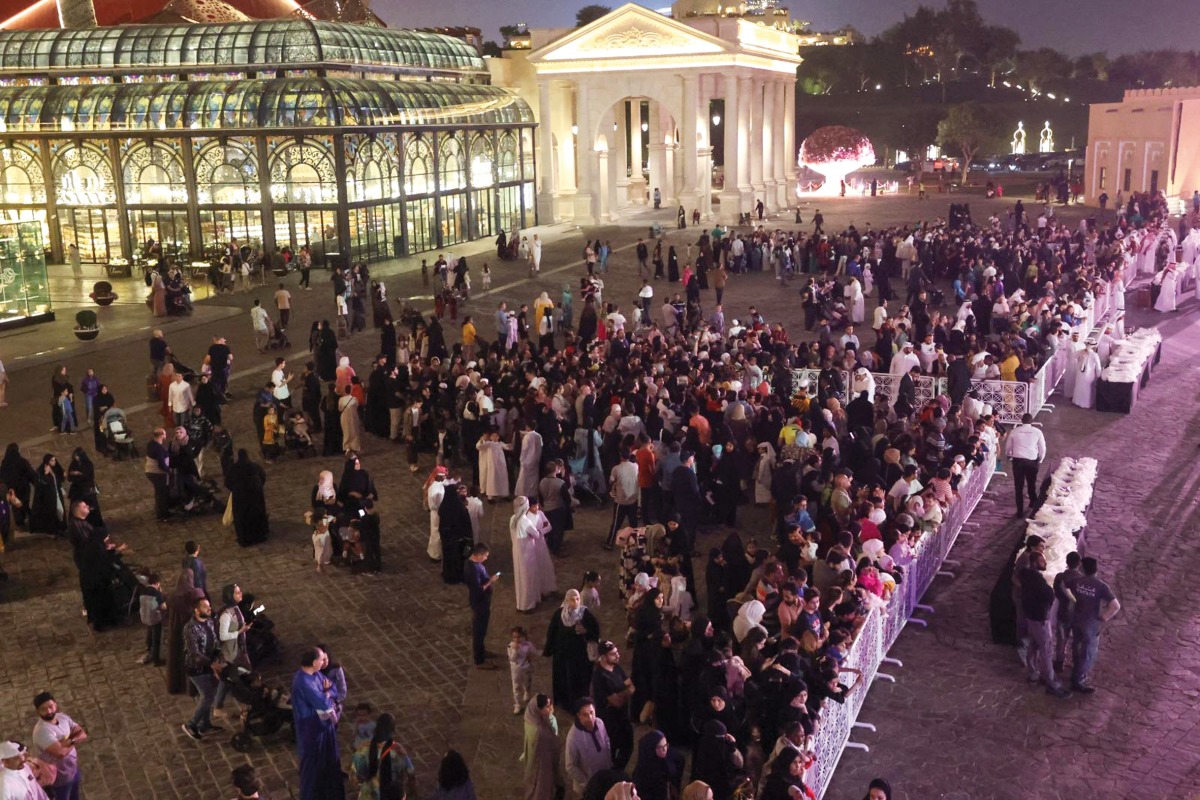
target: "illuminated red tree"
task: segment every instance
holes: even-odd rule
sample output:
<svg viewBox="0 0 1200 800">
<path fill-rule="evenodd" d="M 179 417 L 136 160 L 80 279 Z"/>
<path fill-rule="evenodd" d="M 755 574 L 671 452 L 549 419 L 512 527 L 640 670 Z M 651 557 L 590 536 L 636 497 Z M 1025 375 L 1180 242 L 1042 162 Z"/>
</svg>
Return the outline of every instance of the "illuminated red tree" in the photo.
<svg viewBox="0 0 1200 800">
<path fill-rule="evenodd" d="M 843 126 L 827 126 L 818 129 L 805 139 L 801 146 L 798 160 L 800 164 L 826 176 L 825 189 L 831 191 L 837 189 L 840 182 L 851 171 L 874 163 L 875 155 L 872 145 L 865 135 L 859 131 Z"/>
</svg>

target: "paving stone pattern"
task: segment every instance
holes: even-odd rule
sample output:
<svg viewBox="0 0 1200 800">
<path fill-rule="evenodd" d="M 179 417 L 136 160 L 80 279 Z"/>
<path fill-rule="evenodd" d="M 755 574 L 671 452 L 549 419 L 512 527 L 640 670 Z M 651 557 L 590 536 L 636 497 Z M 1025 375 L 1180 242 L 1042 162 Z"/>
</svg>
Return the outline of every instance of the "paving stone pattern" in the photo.
<svg viewBox="0 0 1200 800">
<path fill-rule="evenodd" d="M 961 578 L 934 584 L 929 630 L 905 632 L 895 648 L 898 682 L 874 686 L 862 714 L 879 732 L 857 735 L 873 752 L 846 752 L 829 797 L 858 798 L 876 773 L 892 778 L 897 798 L 1167 798 L 1188 791 L 1196 774 L 1197 625 L 1186 581 L 1197 569 L 1195 490 L 1196 393 L 1194 303 L 1165 325 L 1164 361 L 1128 418 L 1069 408 L 1043 416 L 1052 455 L 1093 455 L 1102 461 L 1088 540 L 1126 608 L 1105 633 L 1093 698 L 1057 702 L 1027 688 L 1011 649 L 990 644 L 986 595 L 1020 531 L 1011 515 L 1011 482 L 995 482 L 996 506 L 979 511 L 980 533 L 955 547 Z M 381 491 L 385 570 L 378 578 L 315 570 L 302 513 L 319 469 L 341 470 L 340 458 L 287 459 L 267 467 L 271 539 L 255 549 L 239 549 L 216 515 L 163 526 L 153 523 L 152 495 L 138 462 L 99 462 L 103 510 L 116 538 L 135 548 L 130 560 L 161 572 L 166 588 L 175 581 L 185 539 L 201 543 L 213 591 L 234 580 L 264 601 L 285 649 L 282 661 L 262 666 L 270 681 L 286 685 L 302 648 L 323 641 L 349 673 L 351 704 L 364 700 L 396 715 L 401 737 L 417 764 L 422 798 L 432 788 L 439 758 L 451 745 L 465 754 L 482 800 L 520 797 L 522 722 L 513 715 L 507 664 L 492 673 L 469 669 L 469 619 L 463 587 L 447 587 L 423 552 L 429 525 L 418 496 L 430 462 L 411 475 L 400 449 L 367 435 L 363 459 Z M 255 742 L 249 755 L 235 752 L 224 737 L 193 744 L 178 731 L 193 701 L 166 694 L 161 671 L 137 664 L 144 631 L 135 624 L 97 636 L 86 627 L 67 543 L 22 534 L 4 558 L 11 580 L 0 588 L 0 735 L 27 740 L 34 720 L 30 700 L 41 689 L 53 689 L 63 709 L 88 728 L 92 739 L 80 748 L 87 797 L 116 798 L 172 794 L 186 800 L 228 797 L 230 768 L 250 760 L 280 797 L 298 788 L 294 749 L 278 737 Z M 645 227 L 589 229 L 549 229 L 543 275 L 531 281 L 519 265 L 498 264 L 485 244 L 452 249 L 469 255 L 477 288 L 481 261 L 491 261 L 495 291 L 469 304 L 482 335 L 491 336 L 491 314 L 500 299 L 520 304 L 578 277 L 583 234 L 613 241 L 604 299 L 629 307 L 638 285 L 632 246 Z M 249 408 L 255 387 L 269 376 L 271 355 L 254 354 L 248 317 L 249 294 L 205 301 L 242 317 L 178 325 L 168 336 L 183 362 L 198 367 L 213 332 L 228 335 L 235 354 L 234 400 L 224 412 L 237 444 L 255 452 Z M 91 450 L 91 432 L 69 437 L 45 435 L 50 365 L 10 371 L 9 408 L 0 413 L 0 441 L 21 440 L 31 461 L 50 451 L 65 460 L 76 444 Z M 557 567 L 559 592 L 576 585 L 587 568 L 606 575 L 600 619 L 604 635 L 621 642 L 627 624 L 613 585 L 614 558 L 598 548 L 613 515 L 608 508 L 581 511 Z M 547 600 L 531 615 L 513 610 L 507 504 L 487 505 L 484 528 L 494 548 L 489 567 L 507 572 L 495 598 L 488 648 L 502 654 L 511 625 L 525 625 L 539 647 L 558 602 Z M 75 379 L 93 365 L 127 408 L 144 404 L 145 343 L 103 343 L 61 354 Z M 820 202 L 829 230 L 910 220 L 945 211 L 944 203 L 856 199 Z M 732 279 L 726 291 L 727 320 L 756 303 L 769 321 L 786 321 L 794 337 L 802 326 L 798 303 L 766 274 Z M 294 291 L 292 368 L 300 373 L 310 321 L 332 315 L 331 291 L 314 271 L 314 292 Z M 387 279 L 390 297 L 429 298 L 411 258 L 373 270 Z M 370 329 L 343 345 L 363 375 L 379 341 Z M 746 533 L 764 529 L 763 510 L 744 506 L 738 520 Z M 130 420 L 141 436 L 161 421 L 153 409 L 136 411 Z M 549 660 L 538 660 L 534 689 L 549 690 Z M 1179 434 L 1151 447 L 1164 416 Z M 673 242 L 695 241 L 696 230 L 670 233 Z M 724 534 L 715 530 L 700 539 L 702 552 Z M 974 202 L 977 217 L 1003 205 Z M 342 726 L 346 759 L 352 725 Z"/>
</svg>

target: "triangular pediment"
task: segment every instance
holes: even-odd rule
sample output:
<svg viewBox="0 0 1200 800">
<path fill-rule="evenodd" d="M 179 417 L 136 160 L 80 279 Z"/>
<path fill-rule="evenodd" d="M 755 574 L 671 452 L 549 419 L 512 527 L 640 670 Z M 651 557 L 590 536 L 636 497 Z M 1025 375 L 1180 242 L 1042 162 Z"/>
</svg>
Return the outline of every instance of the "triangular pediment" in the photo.
<svg viewBox="0 0 1200 800">
<path fill-rule="evenodd" d="M 687 25 L 635 4 L 627 4 L 547 45 L 529 56 L 531 62 L 591 61 L 652 56 L 657 57 L 711 55 L 729 52 L 734 48 L 722 40 L 699 31 Z"/>
</svg>

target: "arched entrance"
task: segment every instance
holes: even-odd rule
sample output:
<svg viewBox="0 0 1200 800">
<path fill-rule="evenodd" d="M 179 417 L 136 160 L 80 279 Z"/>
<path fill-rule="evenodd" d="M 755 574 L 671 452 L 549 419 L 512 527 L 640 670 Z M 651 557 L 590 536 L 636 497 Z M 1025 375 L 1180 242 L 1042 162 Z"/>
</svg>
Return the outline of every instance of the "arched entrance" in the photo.
<svg viewBox="0 0 1200 800">
<path fill-rule="evenodd" d="M 656 99 L 643 96 L 622 98 L 609 106 L 598 121 L 596 147 L 601 163 L 600 175 L 603 186 L 600 201 L 600 219 L 617 220 L 653 207 L 654 190 L 659 189 L 662 208 L 669 208 L 678 202 L 680 183 L 674 167 L 678 161 L 679 135 L 674 115 L 666 104 Z"/>
</svg>

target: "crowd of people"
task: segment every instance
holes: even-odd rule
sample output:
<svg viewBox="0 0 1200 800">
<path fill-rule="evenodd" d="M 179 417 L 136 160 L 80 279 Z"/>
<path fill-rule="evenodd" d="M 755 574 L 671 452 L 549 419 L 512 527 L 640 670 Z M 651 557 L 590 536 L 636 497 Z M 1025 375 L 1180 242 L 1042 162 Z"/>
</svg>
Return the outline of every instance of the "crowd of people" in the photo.
<svg viewBox="0 0 1200 800">
<path fill-rule="evenodd" d="M 1002 448 L 1003 427 L 972 389 L 972 380 L 1031 380 L 1043 363 L 1084 350 L 1083 311 L 1107 293 L 1118 311 L 1110 336 L 1119 337 L 1131 242 L 1166 224 L 1166 210 L 1157 198 L 1137 197 L 1113 225 L 1061 226 L 1049 206 L 1032 219 L 1019 200 L 1007 216 L 976 224 L 964 215 L 904 227 L 801 231 L 711 229 L 691 243 L 656 238 L 636 249 L 642 287 L 630 308 L 604 297 L 609 243 L 587 244 L 579 278 L 512 310 L 499 303 L 490 337 L 464 316 L 460 341 L 448 341 L 438 312 L 427 318 L 405 307 L 394 317 L 365 264 L 332 276 L 337 323 L 314 322 L 309 359 L 297 381 L 281 356 L 255 394 L 251 412 L 262 460 L 320 454 L 346 458 L 340 479 L 319 470 L 308 511 L 317 571 L 336 564 L 367 575 L 382 570 L 378 493 L 360 455 L 376 439 L 402 444 L 412 472 L 434 461 L 420 497 L 431 518 L 427 551 L 447 583 L 466 583 L 473 620 L 473 662 L 481 669 L 496 668 L 485 646 L 496 575 L 488 572 L 489 541 L 480 526 L 486 504 L 514 500 L 509 524 L 517 611 L 533 614 L 560 591 L 557 562 L 575 548 L 574 517 L 591 506 L 612 505 L 603 548 L 620 551 L 613 583 L 629 621 L 620 631 L 600 630 L 601 575 L 591 573 L 552 610 L 541 647 L 522 626 L 509 632 L 514 712 L 524 715 L 526 796 L 549 799 L 562 787 L 575 798 L 785 798 L 813 795 L 810 774 L 822 707 L 863 689 L 845 660 L 869 614 L 886 606 L 924 536 L 934 536 L 966 477 Z M 204 478 L 206 452 L 216 452 L 229 497 L 215 503 L 247 547 L 270 535 L 264 494 L 269 472 L 233 443 L 223 425 L 234 353 L 218 336 L 195 371 L 184 366 L 157 330 L 149 345 L 163 425 L 145 445 L 145 468 L 160 521 L 191 513 L 216 491 Z M 143 575 L 148 664 L 165 660 L 178 692 L 196 686 L 198 705 L 183 732 L 198 740 L 214 729 L 228 668 L 249 670 L 253 619 L 239 586 L 226 586 L 216 610 L 197 553 L 189 549 L 177 587 L 170 595 Z M 127 548 L 112 542 L 103 524 L 89 456 L 78 447 L 66 471 L 48 454 L 36 471 L 12 444 L 0 465 L 0 520 L 72 538 L 89 622 L 99 631 L 117 622 L 113 581 Z M 342 781 L 335 730 L 347 698 L 322 647 L 306 650 L 290 693 L 301 759 L 302 797 L 323 797 Z M 755 307 L 727 316 L 723 293 L 745 273 L 766 271 L 799 295 L 804 320 L 770 321 Z M 362 797 L 402 797 L 411 767 L 385 714 L 353 762 L 387 791 Z M 108 422 L 116 401 L 90 370 L 81 388 L 99 453 L 122 455 Z M 365 328 L 369 301 L 380 348 L 359 373 L 338 341 Z M 66 433 L 79 412 L 65 368 L 54 374 L 52 420 Z M 470 286 L 465 259 L 452 257 L 434 270 L 443 291 Z M 497 242 L 498 255 L 541 265 L 541 242 Z M 770 526 L 751 538 L 739 533 L 738 517 L 749 504 L 763 506 Z M 537 650 L 551 659 L 552 693 L 531 691 Z M 466 766 L 445 766 L 444 797 L 464 797 Z M 942 396 L 917 392 L 924 376 L 947 378 Z M 1024 462 L 1020 485 L 1033 485 L 1039 461 L 1008 452 Z M 1068 367 L 1066 391 L 1082 406 L 1075 383 L 1091 376 Z M 564 742 L 557 733 L 556 707 L 575 717 Z M 897 379 L 890 393 L 874 386 L 880 372 Z M 868 797 L 891 797 L 882 780 Z M 1057 692 L 1053 671 L 1037 677 Z"/>
</svg>

